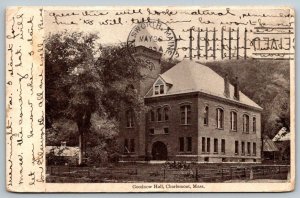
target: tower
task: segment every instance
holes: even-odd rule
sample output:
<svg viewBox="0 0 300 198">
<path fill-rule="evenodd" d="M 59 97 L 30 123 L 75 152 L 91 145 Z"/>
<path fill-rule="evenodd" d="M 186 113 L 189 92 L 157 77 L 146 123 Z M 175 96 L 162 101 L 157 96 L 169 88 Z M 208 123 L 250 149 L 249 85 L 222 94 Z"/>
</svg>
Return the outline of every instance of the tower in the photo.
<svg viewBox="0 0 300 198">
<path fill-rule="evenodd" d="M 124 154 L 122 159 L 127 161 L 132 160 L 145 160 L 146 128 L 146 108 L 145 108 L 138 112 L 135 112 L 134 116 L 128 112 L 127 107 L 124 107 L 121 113 L 119 143 L 124 150 Z M 132 55 L 135 61 L 139 64 L 141 64 L 140 71 L 142 78 L 140 82 L 136 82 L 133 86 L 135 90 L 137 90 L 139 97 L 143 98 L 150 89 L 156 79 L 161 72 L 161 64 L 160 66 L 161 58 L 161 53 L 152 50 L 143 46 L 135 46 L 135 51 Z M 134 119 L 134 124 L 132 125 L 127 122 Z M 128 120 L 128 116 L 131 116 L 130 120 Z"/>
</svg>

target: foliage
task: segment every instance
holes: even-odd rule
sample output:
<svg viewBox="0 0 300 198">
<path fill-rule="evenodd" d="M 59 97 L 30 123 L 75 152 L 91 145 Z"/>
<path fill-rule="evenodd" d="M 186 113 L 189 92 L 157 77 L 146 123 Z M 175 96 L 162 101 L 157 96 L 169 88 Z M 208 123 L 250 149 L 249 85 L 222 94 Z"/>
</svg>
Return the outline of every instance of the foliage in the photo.
<svg viewBox="0 0 300 198">
<path fill-rule="evenodd" d="M 100 36 L 91 33 L 87 34 L 80 32 L 70 33 L 66 31 L 54 34 L 50 34 L 46 39 L 45 61 L 46 65 L 46 114 L 47 142 L 57 144 L 52 141 L 56 133 L 63 133 L 68 134 L 68 131 L 56 126 L 61 119 L 70 120 L 66 122 L 76 123 L 79 134 L 80 158 L 81 163 L 87 135 L 95 132 L 93 115 L 97 114 L 100 118 L 104 118 L 112 125 L 116 125 L 116 121 L 121 108 L 125 106 L 132 106 L 137 112 L 141 106 L 141 99 L 135 91 L 127 91 L 128 87 L 144 77 L 140 75 L 138 67 L 144 66 L 133 61 L 122 44 L 118 45 L 102 46 L 97 43 Z M 104 148 L 100 145 L 114 144 L 113 141 L 109 142 L 111 136 L 102 136 L 98 140 L 103 142 L 97 144 L 97 150 Z M 107 126 L 96 130 L 105 130 Z M 66 137 L 61 134 L 56 137 Z M 102 131 L 101 133 L 96 135 L 103 135 Z"/>
<path fill-rule="evenodd" d="M 204 63 L 222 76 L 228 75 L 231 83 L 235 82 L 235 77 L 238 76 L 240 84 L 240 90 L 263 108 L 262 117 L 262 131 L 263 135 L 267 135 L 272 138 L 279 131 L 281 127 L 285 127 L 289 129 L 290 125 L 290 106 L 289 102 L 290 96 L 290 80 L 289 61 L 284 61 L 278 60 L 274 61 L 264 60 L 257 60 L 250 59 L 246 60 L 237 60 L 210 62 Z"/>
</svg>

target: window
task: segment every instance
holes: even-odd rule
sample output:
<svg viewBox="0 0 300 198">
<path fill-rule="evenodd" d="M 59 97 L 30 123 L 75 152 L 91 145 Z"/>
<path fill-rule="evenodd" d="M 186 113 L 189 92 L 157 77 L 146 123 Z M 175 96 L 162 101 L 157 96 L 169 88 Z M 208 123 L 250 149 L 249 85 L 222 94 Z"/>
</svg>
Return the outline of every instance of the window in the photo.
<svg viewBox="0 0 300 198">
<path fill-rule="evenodd" d="M 166 93 L 165 92 L 165 83 L 160 79 L 158 79 L 154 86 L 154 95 L 158 95 Z"/>
<path fill-rule="evenodd" d="M 216 109 L 216 114 L 217 128 L 222 129 L 223 129 L 224 123 L 224 113 L 223 109 L 219 108 Z"/>
<path fill-rule="evenodd" d="M 221 153 L 223 153 L 224 155 L 225 151 L 225 139 L 222 139 L 221 142 Z"/>
<path fill-rule="evenodd" d="M 157 121 L 162 121 L 162 117 L 161 108 L 158 108 L 157 111 Z"/>
<path fill-rule="evenodd" d="M 165 127 L 164 129 L 164 133 L 167 134 L 169 133 L 169 128 Z"/>
<path fill-rule="evenodd" d="M 133 110 L 130 110 L 126 111 L 126 119 L 127 127 L 130 128 L 134 127 L 134 115 Z"/>
<path fill-rule="evenodd" d="M 254 141 L 253 146 L 253 152 L 252 150 L 254 156 L 255 154 L 256 156 L 256 143 Z"/>
<path fill-rule="evenodd" d="M 218 153 L 218 139 L 214 139 L 214 153 Z"/>
<path fill-rule="evenodd" d="M 242 149 L 241 154 L 244 155 L 245 155 L 245 142 L 242 142 L 241 147 L 242 145 Z"/>
<path fill-rule="evenodd" d="M 249 116 L 245 114 L 243 116 L 243 132 L 248 133 L 249 133 Z"/>
<path fill-rule="evenodd" d="M 207 138 L 207 151 L 209 154 L 210 150 L 210 138 Z"/>
<path fill-rule="evenodd" d="M 256 117 L 253 117 L 253 132 L 256 132 Z"/>
<path fill-rule="evenodd" d="M 182 124 L 186 125 L 191 124 L 191 105 L 184 105 L 180 107 L 181 117 L 181 124 Z"/>
<path fill-rule="evenodd" d="M 237 131 L 237 113 L 233 111 L 231 112 L 230 113 L 230 120 L 231 130 L 233 131 Z"/>
<path fill-rule="evenodd" d="M 179 140 L 179 151 L 182 152 L 186 151 L 187 152 L 191 152 L 192 150 L 192 137 L 188 137 L 184 138 L 185 137 L 180 137 Z M 185 140 L 186 142 L 186 147 L 185 144 Z"/>
<path fill-rule="evenodd" d="M 204 110 L 204 125 L 208 125 L 208 118 L 209 112 L 209 108 L 207 105 Z"/>
<path fill-rule="evenodd" d="M 125 139 L 124 142 L 124 153 L 129 153 L 128 143 L 128 139 Z"/>
<path fill-rule="evenodd" d="M 125 139 L 124 142 L 124 153 L 131 153 L 135 152 L 135 141 L 134 139 L 130 139 L 130 142 L 129 139 Z"/>
<path fill-rule="evenodd" d="M 150 130 L 149 128 L 149 132 L 152 136 L 154 133 L 154 129 L 152 127 Z"/>
<path fill-rule="evenodd" d="M 169 107 L 165 107 L 164 110 L 164 120 L 167 121 L 169 120 Z"/>
<path fill-rule="evenodd" d="M 235 141 L 235 154 L 239 154 L 239 142 L 237 141 Z"/>
<path fill-rule="evenodd" d="M 251 153 L 251 147 L 250 142 L 247 142 L 247 155 L 250 155 Z"/>
<path fill-rule="evenodd" d="M 207 138 L 203 137 L 202 138 L 202 151 L 204 154 L 206 145 L 205 143 L 205 139 Z"/>
<path fill-rule="evenodd" d="M 160 86 L 159 90 L 160 88 L 160 94 L 164 94 L 164 85 L 160 85 L 159 88 Z"/>
<path fill-rule="evenodd" d="M 181 137 L 179 139 L 179 151 L 182 152 L 184 151 L 184 139 L 185 138 Z"/>
<path fill-rule="evenodd" d="M 159 85 L 155 85 L 155 89 L 154 94 L 157 95 L 159 94 Z"/>
<path fill-rule="evenodd" d="M 155 121 L 155 114 L 153 110 L 150 110 L 150 121 L 153 122 Z"/>
<path fill-rule="evenodd" d="M 130 141 L 130 152 L 135 152 L 135 141 L 136 140 L 132 139 Z"/>
<path fill-rule="evenodd" d="M 187 144 L 187 152 L 191 152 L 192 150 L 192 137 L 188 137 L 186 138 Z"/>
</svg>

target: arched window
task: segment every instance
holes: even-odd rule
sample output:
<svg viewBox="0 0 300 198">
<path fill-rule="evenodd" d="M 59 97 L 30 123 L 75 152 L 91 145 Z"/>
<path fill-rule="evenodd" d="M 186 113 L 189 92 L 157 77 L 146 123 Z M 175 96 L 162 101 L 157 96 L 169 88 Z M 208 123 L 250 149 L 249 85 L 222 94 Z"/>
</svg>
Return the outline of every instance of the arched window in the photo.
<svg viewBox="0 0 300 198">
<path fill-rule="evenodd" d="M 162 115 L 161 108 L 158 108 L 157 111 L 157 121 L 162 121 Z"/>
<path fill-rule="evenodd" d="M 209 108 L 207 105 L 204 110 L 204 125 L 208 125 L 208 118 L 209 112 Z"/>
<path fill-rule="evenodd" d="M 253 117 L 253 132 L 256 132 L 256 117 Z"/>
<path fill-rule="evenodd" d="M 237 131 L 237 113 L 233 111 L 231 111 L 230 114 L 230 122 L 231 130 L 233 131 Z"/>
<path fill-rule="evenodd" d="M 134 127 L 134 114 L 133 110 L 127 110 L 126 113 L 126 123 L 128 128 L 130 128 Z"/>
<path fill-rule="evenodd" d="M 164 120 L 167 121 L 169 120 L 169 107 L 164 107 Z"/>
<path fill-rule="evenodd" d="M 153 122 L 155 121 L 155 114 L 153 110 L 150 110 L 150 121 Z"/>
<path fill-rule="evenodd" d="M 180 107 L 181 117 L 181 124 L 182 124 L 186 125 L 191 124 L 191 105 L 183 105 Z"/>
<path fill-rule="evenodd" d="M 217 128 L 222 129 L 224 128 L 224 113 L 223 109 L 219 108 L 217 108 L 216 111 L 216 118 Z"/>
<path fill-rule="evenodd" d="M 243 116 L 243 132 L 248 133 L 249 133 L 249 116 L 245 114 Z"/>
</svg>

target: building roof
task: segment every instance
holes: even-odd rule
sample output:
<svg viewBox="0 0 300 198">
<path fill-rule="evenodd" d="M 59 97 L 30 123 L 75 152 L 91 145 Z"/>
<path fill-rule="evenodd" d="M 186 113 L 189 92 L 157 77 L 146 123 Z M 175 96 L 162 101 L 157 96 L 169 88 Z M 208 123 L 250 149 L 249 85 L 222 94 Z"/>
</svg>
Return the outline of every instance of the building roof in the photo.
<svg viewBox="0 0 300 198">
<path fill-rule="evenodd" d="M 276 134 L 272 140 L 272 141 L 276 142 L 281 141 L 290 141 L 290 131 L 289 133 L 285 127 L 282 127 L 280 131 Z"/>
<path fill-rule="evenodd" d="M 275 144 L 270 138 L 266 136 L 263 140 L 263 150 L 264 152 L 268 152 L 279 151 L 279 150 Z"/>
<path fill-rule="evenodd" d="M 159 76 L 172 85 L 170 87 L 165 95 L 171 95 L 185 93 L 193 92 L 197 91 L 216 96 L 222 98 L 230 100 L 260 109 L 262 109 L 261 107 L 244 94 L 241 92 L 239 92 L 240 96 L 240 100 L 238 102 L 234 97 L 234 86 L 229 83 L 230 96 L 227 98 L 224 94 L 224 78 L 208 67 L 206 66 L 191 60 L 184 60 L 179 63 L 164 73 Z M 152 88 L 145 97 L 160 97 L 152 94 Z"/>
<path fill-rule="evenodd" d="M 70 157 L 74 157 L 78 156 L 79 152 L 79 147 L 62 146 L 46 146 L 46 154 L 50 154 L 52 151 L 54 155 L 57 156 Z"/>
</svg>

